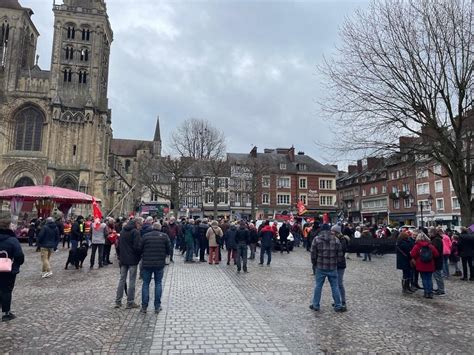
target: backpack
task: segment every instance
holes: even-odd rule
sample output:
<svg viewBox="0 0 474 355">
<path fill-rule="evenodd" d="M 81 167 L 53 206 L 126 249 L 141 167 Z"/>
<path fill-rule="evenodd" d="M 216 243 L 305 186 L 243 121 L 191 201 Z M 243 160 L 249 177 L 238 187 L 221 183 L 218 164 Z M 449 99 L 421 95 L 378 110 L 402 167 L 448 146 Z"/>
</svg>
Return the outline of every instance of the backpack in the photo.
<svg viewBox="0 0 474 355">
<path fill-rule="evenodd" d="M 433 254 L 431 249 L 429 245 L 425 245 L 427 246 L 422 246 L 420 250 L 420 260 L 425 263 L 428 263 L 432 261 L 433 259 Z"/>
</svg>

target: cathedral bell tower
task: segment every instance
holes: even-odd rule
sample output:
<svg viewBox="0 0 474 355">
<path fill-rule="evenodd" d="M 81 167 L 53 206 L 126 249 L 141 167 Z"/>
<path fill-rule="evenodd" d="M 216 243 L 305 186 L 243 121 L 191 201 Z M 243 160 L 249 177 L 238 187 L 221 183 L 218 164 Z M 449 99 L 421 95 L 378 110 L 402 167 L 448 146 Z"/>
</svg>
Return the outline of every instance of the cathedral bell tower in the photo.
<svg viewBox="0 0 474 355">
<path fill-rule="evenodd" d="M 54 152 L 55 156 L 57 175 L 75 171 L 74 179 L 79 182 L 79 190 L 97 196 L 106 204 L 109 148 L 112 137 L 111 118 L 107 97 L 110 47 L 113 40 L 113 34 L 107 13 L 105 0 L 64 0 L 62 4 L 54 4 L 54 34 L 51 67 L 51 75 L 50 94 L 53 113 L 53 145 L 61 148 Z"/>
</svg>

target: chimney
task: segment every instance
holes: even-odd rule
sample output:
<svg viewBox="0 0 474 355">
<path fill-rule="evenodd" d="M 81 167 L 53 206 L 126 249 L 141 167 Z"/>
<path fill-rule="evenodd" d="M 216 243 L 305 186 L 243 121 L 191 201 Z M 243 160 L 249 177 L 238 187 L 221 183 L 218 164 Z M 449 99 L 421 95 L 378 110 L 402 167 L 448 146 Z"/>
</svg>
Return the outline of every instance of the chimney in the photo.
<svg viewBox="0 0 474 355">
<path fill-rule="evenodd" d="M 362 160 L 357 160 L 357 170 L 360 174 L 362 172 L 363 168 L 363 164 Z"/>
<path fill-rule="evenodd" d="M 288 151 L 288 155 L 291 162 L 295 162 L 295 149 L 293 145 Z"/>
<path fill-rule="evenodd" d="M 356 165 L 349 165 L 348 168 L 348 173 L 351 174 L 356 173 L 358 170 L 358 166 Z"/>
<path fill-rule="evenodd" d="M 384 159 L 382 158 L 372 157 L 368 157 L 367 160 L 367 168 L 370 170 L 377 168 L 382 162 L 383 164 Z"/>
<path fill-rule="evenodd" d="M 250 152 L 250 156 L 253 158 L 257 158 L 257 146 L 254 146 Z"/>
<path fill-rule="evenodd" d="M 297 154 L 300 156 L 304 156 L 305 154 L 305 152 L 303 151 L 299 151 Z"/>
</svg>

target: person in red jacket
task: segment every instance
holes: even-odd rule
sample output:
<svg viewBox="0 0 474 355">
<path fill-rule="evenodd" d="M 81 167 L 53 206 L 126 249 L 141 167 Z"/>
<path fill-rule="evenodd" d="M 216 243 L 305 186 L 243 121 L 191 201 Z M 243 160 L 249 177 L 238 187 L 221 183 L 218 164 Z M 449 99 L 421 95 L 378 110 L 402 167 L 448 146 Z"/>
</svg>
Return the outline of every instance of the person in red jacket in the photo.
<svg viewBox="0 0 474 355">
<path fill-rule="evenodd" d="M 435 270 L 435 258 L 439 257 L 439 253 L 437 249 L 432 245 L 428 236 L 422 232 L 419 232 L 416 238 L 416 243 L 412 250 L 410 254 L 414 261 L 416 270 L 420 272 L 422 280 L 424 291 L 424 297 L 431 299 L 433 298 L 433 288 L 432 275 Z"/>
</svg>

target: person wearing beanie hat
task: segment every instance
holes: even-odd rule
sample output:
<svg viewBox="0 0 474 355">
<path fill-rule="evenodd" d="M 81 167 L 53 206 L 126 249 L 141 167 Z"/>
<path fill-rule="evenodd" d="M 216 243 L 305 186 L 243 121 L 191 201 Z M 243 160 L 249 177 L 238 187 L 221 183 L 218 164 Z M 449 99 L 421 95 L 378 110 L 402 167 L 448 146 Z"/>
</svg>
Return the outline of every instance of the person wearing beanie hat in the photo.
<svg viewBox="0 0 474 355">
<path fill-rule="evenodd" d="M 320 310 L 320 302 L 323 286 L 326 278 L 328 278 L 331 288 L 334 305 L 334 310 L 337 312 L 343 312 L 347 310 L 342 305 L 340 291 L 338 285 L 338 274 L 337 270 L 338 262 L 342 254 L 340 241 L 335 237 L 334 233 L 329 230 L 330 228 L 328 224 L 324 224 L 321 228 L 321 232 L 319 234 L 313 241 L 311 248 L 311 258 L 313 265 L 316 269 L 316 279 L 313 297 L 311 305 L 309 307 L 311 310 L 318 311 Z"/>
<path fill-rule="evenodd" d="M 331 231 L 335 233 L 341 233 L 341 229 L 340 225 L 337 224 L 331 227 Z"/>
</svg>

